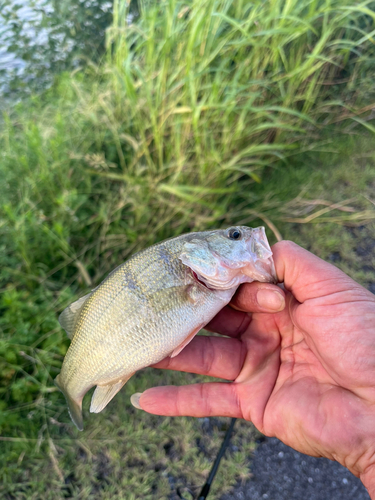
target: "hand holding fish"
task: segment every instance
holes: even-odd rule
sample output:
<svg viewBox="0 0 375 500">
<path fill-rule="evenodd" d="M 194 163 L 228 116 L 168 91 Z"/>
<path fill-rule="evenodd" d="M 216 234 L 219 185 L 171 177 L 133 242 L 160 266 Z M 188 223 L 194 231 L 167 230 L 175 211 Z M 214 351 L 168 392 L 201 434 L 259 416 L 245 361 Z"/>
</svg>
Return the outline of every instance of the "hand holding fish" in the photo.
<svg viewBox="0 0 375 500">
<path fill-rule="evenodd" d="M 233 308 L 226 306 L 206 327 L 227 337 L 213 337 L 197 336 L 176 358 L 167 358 L 154 366 L 161 368 L 197 373 L 232 381 L 228 383 L 216 382 L 178 387 L 165 387 L 151 388 L 132 400 L 147 412 L 164 415 L 219 416 L 239 417 L 252 421 L 259 430 L 269 436 L 275 436 L 298 451 L 314 456 L 323 456 L 338 461 L 361 479 L 375 500 L 375 297 L 341 271 L 291 242 L 279 242 L 272 248 L 278 281 L 284 282 L 285 293 L 275 285 L 255 282 L 242 285 L 231 301 Z"/>
</svg>

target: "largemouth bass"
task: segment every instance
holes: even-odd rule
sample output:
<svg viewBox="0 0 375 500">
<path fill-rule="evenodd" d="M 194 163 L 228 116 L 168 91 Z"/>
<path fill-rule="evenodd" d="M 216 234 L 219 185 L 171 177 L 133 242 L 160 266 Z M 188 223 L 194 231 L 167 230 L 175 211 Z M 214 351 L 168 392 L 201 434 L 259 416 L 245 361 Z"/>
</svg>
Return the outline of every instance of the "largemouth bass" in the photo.
<svg viewBox="0 0 375 500">
<path fill-rule="evenodd" d="M 254 229 L 240 226 L 225 229 L 185 234 L 159 243 L 135 254 L 127 261 L 112 271 L 102 283 L 90 293 L 67 307 L 59 317 L 60 323 L 72 340 L 64 360 L 60 374 L 55 379 L 56 384 L 66 397 L 70 415 L 78 429 L 83 430 L 82 407 L 83 397 L 90 388 L 97 386 L 92 397 L 90 411 L 97 413 L 103 409 L 137 370 L 158 362 L 168 356 L 176 356 L 209 321 L 228 303 L 241 283 L 254 281 L 277 282 L 271 250 L 263 227 Z"/>
</svg>

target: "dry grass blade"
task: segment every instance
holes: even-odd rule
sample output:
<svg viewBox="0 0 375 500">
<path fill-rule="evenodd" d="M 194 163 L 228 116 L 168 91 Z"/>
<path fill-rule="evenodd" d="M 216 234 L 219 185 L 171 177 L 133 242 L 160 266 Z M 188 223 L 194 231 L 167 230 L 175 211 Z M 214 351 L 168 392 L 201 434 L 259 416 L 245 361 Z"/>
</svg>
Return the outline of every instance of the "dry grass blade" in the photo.
<svg viewBox="0 0 375 500">
<path fill-rule="evenodd" d="M 286 217 L 282 218 L 285 222 L 304 223 L 308 223 L 334 210 L 338 210 L 344 212 L 356 212 L 355 208 L 345 206 L 354 201 L 353 199 L 347 200 L 337 203 L 330 204 L 325 202 L 320 204 L 320 200 L 313 200 L 310 204 L 306 201 L 293 200 L 285 209 L 287 212 L 289 207 L 292 211 L 299 206 L 303 206 L 305 210 L 307 205 L 307 210 L 311 211 L 316 205 L 327 204 L 329 205 L 324 208 L 320 209 L 303 218 L 299 217 Z"/>
<path fill-rule="evenodd" d="M 56 457 L 57 455 L 57 451 L 55 446 L 51 438 L 50 437 L 48 441 L 49 443 L 49 451 L 48 453 L 54 469 L 61 482 L 64 482 L 64 475 L 61 469 L 60 469 L 58 461 Z"/>
</svg>

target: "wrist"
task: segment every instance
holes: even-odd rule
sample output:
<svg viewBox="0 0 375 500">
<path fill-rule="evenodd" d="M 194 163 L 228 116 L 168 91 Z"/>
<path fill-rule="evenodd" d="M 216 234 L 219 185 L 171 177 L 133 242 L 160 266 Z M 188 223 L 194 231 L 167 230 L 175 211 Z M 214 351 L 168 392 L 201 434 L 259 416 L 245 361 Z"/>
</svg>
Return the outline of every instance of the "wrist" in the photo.
<svg viewBox="0 0 375 500">
<path fill-rule="evenodd" d="M 375 465 L 371 465 L 366 469 L 364 473 L 360 474 L 360 478 L 362 482 L 366 488 L 370 496 L 371 500 L 375 500 Z"/>
</svg>

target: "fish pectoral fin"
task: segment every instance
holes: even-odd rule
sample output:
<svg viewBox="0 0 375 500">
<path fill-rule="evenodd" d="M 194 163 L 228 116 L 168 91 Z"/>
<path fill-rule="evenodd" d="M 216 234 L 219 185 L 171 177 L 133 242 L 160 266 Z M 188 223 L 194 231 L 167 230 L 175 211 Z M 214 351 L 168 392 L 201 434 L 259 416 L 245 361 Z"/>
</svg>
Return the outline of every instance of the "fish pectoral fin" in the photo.
<svg viewBox="0 0 375 500">
<path fill-rule="evenodd" d="M 179 346 L 174 349 L 170 356 L 172 358 L 178 355 L 192 340 L 198 332 L 202 329 L 204 325 L 202 325 L 200 326 L 188 335 L 188 336 Z"/>
<path fill-rule="evenodd" d="M 68 337 L 72 339 L 74 332 L 75 327 L 79 314 L 88 298 L 92 295 L 92 291 L 90 293 L 82 297 L 68 306 L 59 316 L 59 322 L 62 327 L 66 332 Z"/>
<path fill-rule="evenodd" d="M 134 373 L 131 374 L 131 375 L 118 381 L 114 383 L 101 386 L 97 385 L 91 400 L 90 413 L 97 413 L 101 412 L 112 399 L 121 389 Z"/>
</svg>

